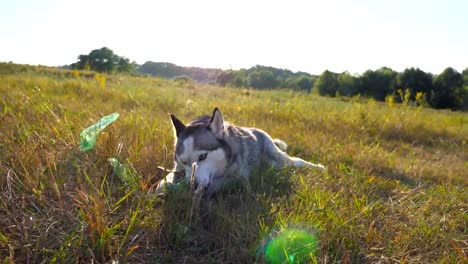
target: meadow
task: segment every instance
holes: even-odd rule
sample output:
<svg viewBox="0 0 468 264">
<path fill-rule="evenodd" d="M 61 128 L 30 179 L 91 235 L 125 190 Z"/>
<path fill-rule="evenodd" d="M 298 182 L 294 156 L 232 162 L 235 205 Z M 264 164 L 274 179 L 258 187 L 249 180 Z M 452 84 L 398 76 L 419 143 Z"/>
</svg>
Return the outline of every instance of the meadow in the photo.
<svg viewBox="0 0 468 264">
<path fill-rule="evenodd" d="M 464 113 L 430 109 L 402 104 L 388 105 L 364 98 L 327 98 L 308 93 L 279 90 L 264 91 L 218 87 L 183 80 L 175 81 L 146 77 L 119 75 L 103 75 L 89 72 L 0 64 L 0 262 L 5 263 L 192 263 L 263 263 L 262 246 L 272 231 L 289 227 L 300 227 L 315 233 L 319 240 L 318 248 L 307 260 L 311 263 L 466 263 L 468 248 L 468 115 Z M 327 172 L 303 169 L 286 169 L 279 171 L 259 167 L 248 185 L 234 184 L 210 200 L 202 200 L 197 214 L 193 213 L 192 198 L 188 190 L 171 193 L 165 198 L 154 194 L 154 187 L 168 173 L 157 167 L 173 168 L 173 133 L 168 113 L 172 113 L 185 122 L 201 114 L 210 114 L 214 107 L 219 107 L 225 119 L 235 124 L 261 128 L 288 143 L 290 154 L 327 166 Z M 80 132 L 104 116 L 117 111 L 121 116 L 102 132 L 94 149 L 84 153 L 79 146 Z M 123 163 L 130 180 L 122 179 L 107 160 L 112 157 Z"/>
</svg>

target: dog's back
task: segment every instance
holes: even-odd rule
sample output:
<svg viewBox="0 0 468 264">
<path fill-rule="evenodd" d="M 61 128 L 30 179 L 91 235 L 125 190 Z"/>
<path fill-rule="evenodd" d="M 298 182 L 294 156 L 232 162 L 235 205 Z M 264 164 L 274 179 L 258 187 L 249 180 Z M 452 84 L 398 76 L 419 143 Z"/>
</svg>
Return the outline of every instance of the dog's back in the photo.
<svg viewBox="0 0 468 264">
<path fill-rule="evenodd" d="M 261 162 L 266 162 L 271 165 L 278 168 L 287 165 L 281 160 L 283 159 L 278 160 L 278 157 L 287 156 L 284 152 L 287 147 L 286 143 L 278 139 L 272 139 L 265 131 L 256 128 L 236 126 L 232 124 L 226 124 L 226 130 L 225 139 L 232 149 L 232 155 L 235 160 L 232 163 L 230 174 L 236 174 L 246 178 L 248 178 L 252 170 L 260 165 Z"/>
</svg>

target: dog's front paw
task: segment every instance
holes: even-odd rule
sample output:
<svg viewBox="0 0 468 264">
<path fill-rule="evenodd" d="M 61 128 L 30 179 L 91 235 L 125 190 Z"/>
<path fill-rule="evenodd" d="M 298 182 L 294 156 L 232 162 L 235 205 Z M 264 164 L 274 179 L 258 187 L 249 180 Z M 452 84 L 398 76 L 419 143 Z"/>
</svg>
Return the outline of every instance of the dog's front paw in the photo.
<svg viewBox="0 0 468 264">
<path fill-rule="evenodd" d="M 327 170 L 326 167 L 321 164 L 317 164 L 317 166 L 316 164 L 317 168 L 324 171 Z"/>
<path fill-rule="evenodd" d="M 321 164 L 316 164 L 304 161 L 305 162 L 305 166 L 311 168 L 322 170 L 326 170 L 326 167 Z"/>
<path fill-rule="evenodd" d="M 173 186 L 174 186 L 175 182 L 175 174 L 172 172 L 171 172 L 162 180 L 160 181 L 155 190 L 155 193 L 158 195 L 164 195 L 168 192 L 166 191 Z"/>
</svg>

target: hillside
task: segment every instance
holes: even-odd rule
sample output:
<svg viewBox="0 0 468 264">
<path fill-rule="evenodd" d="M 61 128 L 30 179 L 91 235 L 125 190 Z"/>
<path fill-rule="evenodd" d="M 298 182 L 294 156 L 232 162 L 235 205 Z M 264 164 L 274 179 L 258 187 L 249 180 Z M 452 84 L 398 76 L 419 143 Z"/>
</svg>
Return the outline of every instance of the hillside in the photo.
<svg viewBox="0 0 468 264">
<path fill-rule="evenodd" d="M 246 87 L 260 89 L 288 88 L 296 90 L 311 91 L 314 82 L 317 77 L 305 72 L 293 72 L 287 69 L 281 69 L 273 67 L 257 65 L 248 69 L 232 70 L 227 70 L 192 67 L 186 67 L 178 66 L 174 64 L 165 62 L 153 62 L 149 61 L 138 67 L 138 71 L 142 74 L 169 79 L 173 79 L 185 76 L 199 83 L 204 83 L 217 84 L 222 86 L 237 87 Z"/>
<path fill-rule="evenodd" d="M 202 83 L 215 83 L 217 76 L 223 71 L 220 69 L 214 69 L 194 67 L 184 67 L 176 65 L 171 63 L 165 62 L 155 62 L 147 61 L 142 65 L 138 67 L 138 72 L 149 75 L 157 77 L 161 77 L 170 79 L 174 79 L 175 77 L 186 76 L 190 78 L 195 81 Z"/>
<path fill-rule="evenodd" d="M 395 103 L 387 104 L 364 98 L 330 98 L 289 90 L 269 90 L 235 89 L 213 85 L 172 81 L 159 78 L 104 74 L 0 63 L 0 70 L 0 234 L 0 259 L 2 263 L 147 263 L 264 263 L 265 245 L 272 234 L 289 227 L 299 228 L 316 235 L 319 241 L 317 250 L 308 255 L 309 263 L 463 263 L 467 261 L 468 163 L 468 115 L 464 113 L 430 109 Z M 258 127 L 287 142 L 290 154 L 328 166 L 325 173 L 312 170 L 286 169 L 278 171 L 260 167 L 247 185 L 234 184 L 211 200 L 202 200 L 198 213 L 194 213 L 190 191 L 183 189 L 164 198 L 155 195 L 153 189 L 166 173 L 157 167 L 172 168 L 173 133 L 167 113 L 174 113 L 185 122 L 201 114 L 210 114 L 215 106 L 220 108 L 226 120 L 238 125 Z M 80 133 L 102 117 L 117 111 L 121 116 L 101 133 L 95 149 L 84 153 L 79 147 Z M 116 169 L 109 163 L 108 158 L 116 158 L 127 169 Z"/>
</svg>

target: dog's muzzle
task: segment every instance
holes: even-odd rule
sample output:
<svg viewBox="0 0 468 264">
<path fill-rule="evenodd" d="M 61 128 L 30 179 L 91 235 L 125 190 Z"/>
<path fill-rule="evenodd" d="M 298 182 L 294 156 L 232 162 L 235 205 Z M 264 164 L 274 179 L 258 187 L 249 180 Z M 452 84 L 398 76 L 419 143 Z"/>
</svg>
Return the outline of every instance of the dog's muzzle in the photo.
<svg viewBox="0 0 468 264">
<path fill-rule="evenodd" d="M 209 179 L 207 183 L 203 183 L 204 187 L 203 185 L 203 190 L 204 192 L 209 191 L 209 190 L 211 186 L 212 176 L 211 172 L 210 175 L 208 178 Z M 198 189 L 198 188 L 200 184 L 196 178 L 195 177 L 194 184 L 194 188 L 197 189 Z"/>
</svg>

